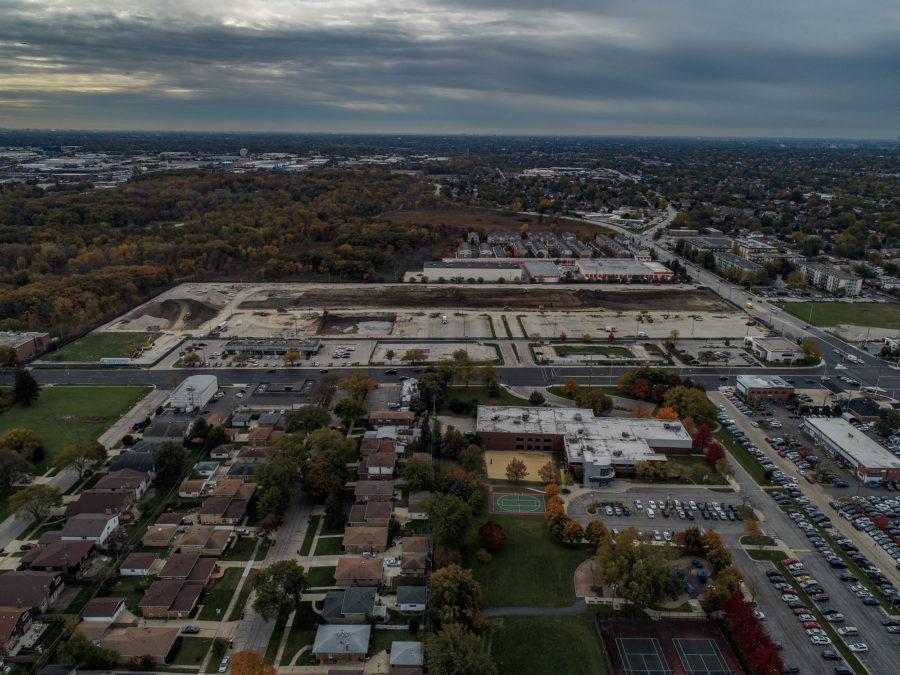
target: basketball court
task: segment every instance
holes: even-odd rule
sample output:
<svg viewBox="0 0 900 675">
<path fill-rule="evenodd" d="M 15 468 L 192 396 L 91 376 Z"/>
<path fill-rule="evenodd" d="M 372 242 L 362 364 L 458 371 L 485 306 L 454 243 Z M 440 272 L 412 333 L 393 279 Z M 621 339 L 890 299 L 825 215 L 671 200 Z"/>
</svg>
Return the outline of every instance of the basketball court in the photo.
<svg viewBox="0 0 900 675">
<path fill-rule="evenodd" d="M 545 513 L 545 499 L 543 493 L 491 491 L 490 507 L 492 513 L 527 514 L 533 514 L 540 515 Z"/>
</svg>

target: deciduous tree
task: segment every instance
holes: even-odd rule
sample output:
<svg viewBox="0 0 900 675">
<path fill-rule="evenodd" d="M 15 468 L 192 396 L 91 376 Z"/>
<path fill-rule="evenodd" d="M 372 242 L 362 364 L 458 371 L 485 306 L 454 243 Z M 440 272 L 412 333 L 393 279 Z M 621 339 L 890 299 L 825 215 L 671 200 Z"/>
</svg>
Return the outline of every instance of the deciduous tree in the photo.
<svg viewBox="0 0 900 675">
<path fill-rule="evenodd" d="M 38 461 L 43 457 L 43 445 L 41 439 L 35 435 L 31 429 L 20 427 L 15 427 L 6 432 L 0 439 L 0 448 L 4 448 L 18 454 L 29 462 Z"/>
<path fill-rule="evenodd" d="M 495 552 L 500 550 L 504 547 L 507 538 L 501 525 L 494 521 L 489 520 L 477 530 L 483 546 L 490 551 Z"/>
<path fill-rule="evenodd" d="M 433 533 L 435 544 L 450 547 L 459 547 L 467 538 L 472 519 L 472 513 L 470 507 L 455 496 L 438 493 L 433 493 L 423 500 L 423 506 L 429 518 Z"/>
<path fill-rule="evenodd" d="M 118 658 L 118 654 L 113 650 L 100 647 L 82 633 L 73 633 L 58 649 L 58 659 L 63 663 L 91 670 L 104 670 L 113 666 Z"/>
<path fill-rule="evenodd" d="M 293 560 L 282 560 L 262 569 L 250 581 L 256 594 L 252 608 L 268 620 L 278 616 L 285 616 L 298 607 L 302 599 L 302 595 L 309 583 L 304 568 Z"/>
<path fill-rule="evenodd" d="M 610 533 L 604 524 L 600 521 L 596 520 L 591 520 L 585 530 L 585 537 L 591 544 L 598 545 L 605 540 L 610 537 Z"/>
<path fill-rule="evenodd" d="M 316 429 L 330 426 L 331 422 L 331 416 L 327 408 L 322 406 L 310 405 L 306 405 L 286 414 L 286 431 L 290 433 L 301 431 L 307 434 Z"/>
<path fill-rule="evenodd" d="M 23 457 L 17 453 L 5 448 L 0 447 L 0 487 L 8 489 L 14 483 L 33 471 L 34 466 Z"/>
<path fill-rule="evenodd" d="M 37 382 L 28 370 L 21 367 L 17 369 L 14 382 L 13 397 L 15 402 L 27 407 L 31 406 L 39 398 L 40 392 L 40 388 Z"/>
<path fill-rule="evenodd" d="M 508 479 L 512 481 L 521 481 L 527 474 L 527 468 L 524 462 L 515 456 L 507 466 L 505 472 Z"/>
<path fill-rule="evenodd" d="M 570 398 L 575 398 L 579 390 L 580 386 L 576 380 L 572 378 L 568 378 L 565 382 L 561 387 L 561 392 L 566 396 Z"/>
<path fill-rule="evenodd" d="M 157 472 L 155 482 L 163 484 L 176 484 L 181 478 L 187 467 L 187 453 L 184 447 L 176 445 L 170 442 L 164 442 L 153 453 L 154 464 Z"/>
<path fill-rule="evenodd" d="M 58 454 L 53 464 L 60 469 L 71 468 L 77 472 L 79 482 L 83 479 L 85 474 L 96 465 L 105 461 L 107 456 L 106 448 L 96 440 L 81 442 L 66 448 Z"/>
<path fill-rule="evenodd" d="M 429 593 L 427 601 L 427 609 L 436 629 L 456 622 L 472 630 L 481 630 L 486 622 L 481 612 L 482 600 L 482 591 L 480 585 L 475 581 L 472 570 L 462 568 L 454 563 L 434 572 L 429 579 Z"/>
<path fill-rule="evenodd" d="M 288 509 L 295 494 L 300 484 L 300 467 L 297 461 L 286 455 L 276 455 L 267 463 L 256 468 L 255 475 L 259 491 L 257 506 L 258 513 L 263 516 L 273 515 L 280 519 Z"/>
<path fill-rule="evenodd" d="M 555 483 L 559 478 L 559 469 L 551 459 L 539 469 L 538 472 L 540 479 L 546 483 Z"/>
<path fill-rule="evenodd" d="M 354 400 L 360 403 L 364 402 L 369 391 L 376 389 L 377 385 L 370 376 L 362 372 L 356 371 L 340 382 L 339 387 L 347 389 L 349 396 Z"/>
<path fill-rule="evenodd" d="M 726 457 L 726 452 L 722 444 L 717 441 L 712 441 L 707 447 L 704 454 L 704 461 L 711 466 L 715 466 L 718 462 Z"/>
<path fill-rule="evenodd" d="M 9 509 L 19 518 L 29 514 L 37 521 L 42 520 L 52 509 L 62 505 L 62 492 L 60 488 L 41 483 L 35 483 L 11 494 L 8 500 Z"/>
<path fill-rule="evenodd" d="M 583 390 L 576 395 L 575 399 L 577 407 L 586 408 L 592 410 L 594 414 L 599 416 L 612 409 L 613 405 L 612 399 L 598 388 Z"/>
<path fill-rule="evenodd" d="M 438 632 L 427 635 L 425 639 L 425 649 L 427 656 L 428 671 L 433 675 L 497 675 L 497 669 L 484 647 L 480 638 L 470 632 L 460 623 L 444 625 Z"/>
<path fill-rule="evenodd" d="M 352 397 L 345 397 L 338 402 L 334 407 L 334 413 L 339 416 L 348 427 L 353 425 L 365 416 L 367 412 L 365 406 L 356 399 Z"/>
<path fill-rule="evenodd" d="M 262 655 L 258 652 L 247 649 L 234 654 L 229 665 L 229 672 L 233 675 L 274 675 L 277 671 L 274 665 L 267 663 Z"/>
</svg>

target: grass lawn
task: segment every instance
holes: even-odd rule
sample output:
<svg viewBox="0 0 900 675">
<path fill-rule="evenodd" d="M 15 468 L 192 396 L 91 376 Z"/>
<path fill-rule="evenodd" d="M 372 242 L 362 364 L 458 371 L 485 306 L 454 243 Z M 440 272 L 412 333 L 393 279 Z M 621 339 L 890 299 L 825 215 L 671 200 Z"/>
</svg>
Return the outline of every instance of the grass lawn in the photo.
<svg viewBox="0 0 900 675">
<path fill-rule="evenodd" d="M 91 333 L 61 349 L 62 355 L 53 360 L 79 362 L 97 362 L 102 358 L 125 358 L 130 356 L 129 348 L 145 345 L 150 336 L 155 340 L 159 333 L 133 333 L 100 332 Z"/>
<path fill-rule="evenodd" d="M 495 554 L 492 561 L 484 565 L 472 559 L 465 562 L 467 566 L 472 567 L 476 580 L 480 583 L 484 597 L 484 607 L 528 606 L 558 607 L 571 605 L 575 600 L 573 575 L 577 566 L 589 557 L 589 552 L 583 549 L 566 547 L 556 543 L 548 532 L 545 519 L 541 517 L 492 514 L 490 518 L 500 524 L 508 537 L 503 550 Z M 475 525 L 479 526 L 489 518 L 484 518 Z"/>
<path fill-rule="evenodd" d="M 281 665 L 287 666 L 298 651 L 306 645 L 311 645 L 315 638 L 319 618 L 312 608 L 312 603 L 302 603 L 297 611 L 282 654 Z"/>
<path fill-rule="evenodd" d="M 40 396 L 36 403 L 29 407 L 16 405 L 0 416 L 0 435 L 13 428 L 24 427 L 32 430 L 42 439 L 45 449 L 45 458 L 37 464 L 37 473 L 43 473 L 51 464 L 56 455 L 66 447 L 79 441 L 96 439 L 123 414 L 151 391 L 150 387 L 114 386 L 53 386 L 41 388 Z"/>
<path fill-rule="evenodd" d="M 511 616 L 493 620 L 488 639 L 491 656 L 501 673 L 516 673 L 539 672 L 594 675 L 612 674 L 600 636 L 595 623 L 595 612 L 589 609 L 584 615 L 553 617 L 535 617 Z"/>
<path fill-rule="evenodd" d="M 337 555 L 341 553 L 342 537 L 335 536 L 324 538 L 320 537 L 317 542 L 314 555 Z"/>
<path fill-rule="evenodd" d="M 315 535 L 318 523 L 322 518 L 319 514 L 311 517 L 300 550 L 300 555 L 305 556 L 309 554 Z"/>
<path fill-rule="evenodd" d="M 243 570 L 239 568 L 230 568 L 225 571 L 223 578 L 216 581 L 211 589 L 207 591 L 203 606 L 197 618 L 201 620 L 219 620 L 226 610 L 240 579 Z M 221 609 L 222 613 L 217 613 L 216 609 Z"/>
<path fill-rule="evenodd" d="M 131 613 L 137 613 L 139 603 L 143 597 L 144 592 L 136 590 L 141 587 L 149 587 L 149 583 L 153 578 L 147 577 L 126 576 L 120 577 L 110 592 L 110 597 L 122 597 L 125 599 L 126 607 Z"/>
<path fill-rule="evenodd" d="M 270 663 L 274 662 L 276 656 L 285 630 L 287 617 L 281 617 L 276 619 L 276 623 L 264 656 L 266 661 Z"/>
<path fill-rule="evenodd" d="M 251 582 L 254 576 L 259 573 L 257 569 L 252 569 L 249 574 L 242 587 L 230 616 L 228 620 L 233 621 L 238 620 L 242 611 L 243 611 L 251 591 Z"/>
<path fill-rule="evenodd" d="M 725 429 L 720 429 L 714 433 L 714 437 L 721 442 L 729 453 L 744 469 L 753 479 L 756 483 L 762 486 L 766 486 L 771 485 L 771 481 L 768 481 L 764 478 L 765 470 L 759 462 L 741 445 L 735 441 L 731 433 Z"/>
<path fill-rule="evenodd" d="M 635 397 L 627 393 L 623 393 L 621 389 L 615 385 L 608 385 L 592 387 L 581 385 L 579 388 L 579 393 L 590 391 L 594 389 L 598 389 L 610 396 L 614 396 L 627 399 L 636 400 Z M 566 399 L 573 400 L 574 398 L 563 393 L 559 385 L 548 387 L 548 392 Z"/>
<path fill-rule="evenodd" d="M 607 345 L 554 345 L 553 348 L 557 355 L 561 357 L 580 355 L 592 355 L 619 356 L 629 358 L 634 358 L 634 354 L 628 349 L 624 347 Z"/>
<path fill-rule="evenodd" d="M 422 639 L 422 634 L 414 635 L 407 630 L 402 631 L 392 630 L 379 630 L 373 629 L 372 634 L 369 652 L 370 655 L 374 655 L 384 650 L 390 649 L 393 642 L 398 641 L 417 641 Z"/>
<path fill-rule="evenodd" d="M 329 525 L 327 522 L 323 524 L 320 535 L 343 535 L 345 531 L 346 525 L 346 521 L 341 522 L 341 523 L 333 525 Z"/>
<path fill-rule="evenodd" d="M 189 637 L 183 637 L 179 648 L 171 662 L 174 665 L 192 666 L 199 667 L 199 666 L 208 652 L 213 642 L 213 638 Z"/>
<path fill-rule="evenodd" d="M 451 399 L 456 398 L 466 402 L 477 400 L 479 405 L 492 405 L 511 406 L 530 405 L 528 400 L 513 395 L 501 387 L 500 394 L 497 398 L 492 398 L 488 396 L 487 387 L 481 386 L 452 386 L 447 389 L 442 405 L 438 409 L 438 414 L 449 414 L 450 410 L 447 404 Z"/>
<path fill-rule="evenodd" d="M 777 306 L 789 313 L 816 326 L 834 326 L 838 324 L 846 324 L 895 329 L 900 328 L 900 305 L 889 303 L 856 302 L 852 303 L 836 302 L 778 302 Z"/>
<path fill-rule="evenodd" d="M 671 456 L 668 461 L 672 466 L 691 467 L 702 466 L 708 470 L 707 474 L 708 476 L 707 481 L 701 484 L 705 485 L 727 485 L 727 480 L 722 476 L 715 469 L 708 466 L 702 456 Z"/>
<path fill-rule="evenodd" d="M 249 561 L 254 549 L 256 545 L 256 540 L 251 537 L 239 537 L 237 541 L 227 552 L 221 559 L 228 561 Z"/>
<path fill-rule="evenodd" d="M 329 566 L 325 567 L 311 567 L 307 572 L 310 587 L 334 586 L 334 574 L 336 570 L 336 566 Z"/>
</svg>

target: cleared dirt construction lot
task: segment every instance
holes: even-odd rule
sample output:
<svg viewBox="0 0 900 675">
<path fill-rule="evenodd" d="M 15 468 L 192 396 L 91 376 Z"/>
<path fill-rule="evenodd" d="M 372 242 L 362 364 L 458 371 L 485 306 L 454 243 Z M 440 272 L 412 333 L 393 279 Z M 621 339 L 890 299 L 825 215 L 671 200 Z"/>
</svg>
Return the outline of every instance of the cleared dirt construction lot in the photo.
<svg viewBox="0 0 900 675">
<path fill-rule="evenodd" d="M 524 462 L 527 469 L 527 474 L 522 480 L 526 482 L 542 483 L 537 471 L 549 462 L 555 463 L 554 457 L 551 453 L 542 452 L 506 451 L 485 451 L 485 461 L 487 468 L 488 479 L 496 479 L 507 480 L 506 468 L 513 459 L 518 459 Z"/>
</svg>

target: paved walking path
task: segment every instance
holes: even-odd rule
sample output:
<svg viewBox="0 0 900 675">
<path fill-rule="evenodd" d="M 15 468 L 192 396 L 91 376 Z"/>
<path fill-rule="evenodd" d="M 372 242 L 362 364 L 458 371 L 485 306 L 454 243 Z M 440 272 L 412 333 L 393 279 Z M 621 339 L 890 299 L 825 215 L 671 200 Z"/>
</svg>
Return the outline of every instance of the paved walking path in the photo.
<svg viewBox="0 0 900 675">
<path fill-rule="evenodd" d="M 556 608 L 526 607 L 506 607 L 486 609 L 483 612 L 486 617 L 507 616 L 563 616 L 578 615 L 583 613 L 587 610 L 587 605 L 584 598 L 578 598 L 574 604 L 568 607 Z"/>
</svg>

